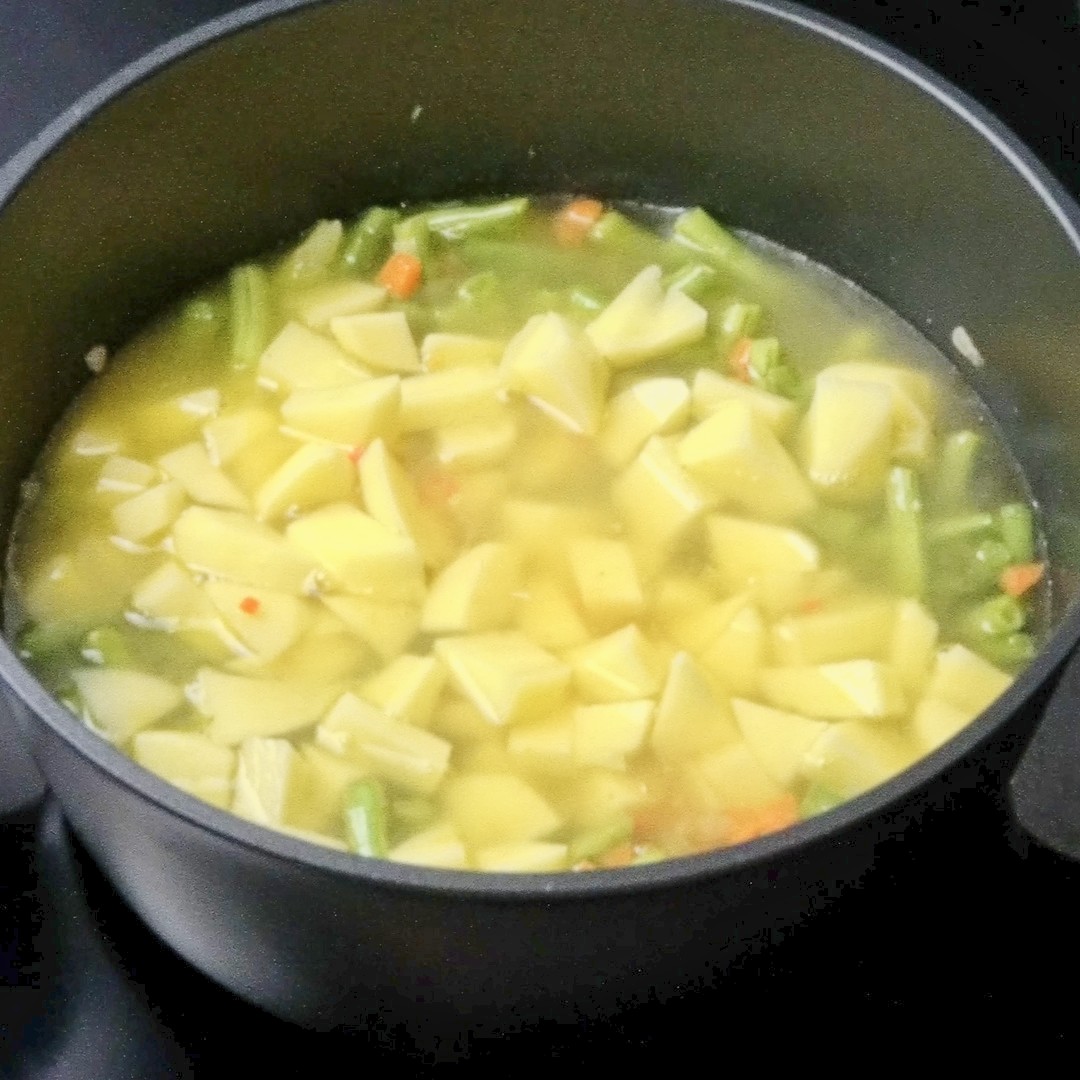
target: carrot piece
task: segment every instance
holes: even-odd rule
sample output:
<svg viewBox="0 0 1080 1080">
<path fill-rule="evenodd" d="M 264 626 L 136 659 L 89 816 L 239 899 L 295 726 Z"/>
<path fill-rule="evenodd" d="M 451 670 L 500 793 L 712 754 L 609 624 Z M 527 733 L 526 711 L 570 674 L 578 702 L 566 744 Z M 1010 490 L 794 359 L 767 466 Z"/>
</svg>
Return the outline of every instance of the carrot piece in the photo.
<svg viewBox="0 0 1080 1080">
<path fill-rule="evenodd" d="M 797 606 L 800 613 L 806 615 L 815 614 L 821 611 L 824 606 L 824 601 L 819 597 L 807 597 Z"/>
<path fill-rule="evenodd" d="M 749 364 L 753 342 L 751 338 L 745 337 L 737 340 L 734 345 L 729 356 L 729 365 L 733 372 L 735 378 L 748 384 L 751 380 Z"/>
<path fill-rule="evenodd" d="M 583 242 L 588 233 L 601 216 L 604 208 L 600 201 L 589 198 L 578 198 L 564 206 L 556 215 L 553 222 L 553 228 L 556 241 L 563 246 L 578 246 Z"/>
<path fill-rule="evenodd" d="M 1023 595 L 1035 586 L 1042 578 L 1045 571 L 1045 565 L 1041 563 L 1028 563 L 1008 566 L 1002 573 L 1000 579 L 1000 586 L 1003 592 L 1012 597 L 1017 598 Z"/>
<path fill-rule="evenodd" d="M 418 496 L 422 502 L 431 505 L 445 504 L 455 497 L 460 491 L 460 482 L 451 474 L 441 471 L 434 471 L 419 478 L 417 485 Z"/>
<path fill-rule="evenodd" d="M 250 596 L 246 596 L 239 603 L 240 610 L 246 614 L 251 615 L 257 614 L 261 607 L 261 603 L 256 597 Z"/>
<path fill-rule="evenodd" d="M 784 794 L 775 800 L 756 808 L 755 817 L 760 835 L 778 831 L 789 827 L 799 821 L 798 802 L 792 794 Z"/>
<path fill-rule="evenodd" d="M 367 446 L 363 444 L 358 444 L 349 450 L 347 456 L 350 462 L 354 464 L 358 463 L 360 461 L 367 449 Z"/>
<path fill-rule="evenodd" d="M 399 300 L 406 300 L 415 293 L 421 284 L 423 269 L 420 259 L 411 253 L 400 251 L 392 254 L 380 270 L 376 278 L 377 283 L 386 288 L 390 295 Z"/>
<path fill-rule="evenodd" d="M 619 868 L 631 865 L 634 855 L 634 849 L 630 842 L 616 846 L 599 856 L 599 865 L 605 868 Z"/>
</svg>

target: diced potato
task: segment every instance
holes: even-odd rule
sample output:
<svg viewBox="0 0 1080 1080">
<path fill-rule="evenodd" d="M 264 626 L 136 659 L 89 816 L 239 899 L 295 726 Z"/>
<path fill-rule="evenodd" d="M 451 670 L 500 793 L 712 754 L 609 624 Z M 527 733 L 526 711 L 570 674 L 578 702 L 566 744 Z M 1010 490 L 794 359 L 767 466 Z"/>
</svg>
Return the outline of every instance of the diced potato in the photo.
<svg viewBox="0 0 1080 1080">
<path fill-rule="evenodd" d="M 579 706 L 573 711 L 572 718 L 574 729 L 573 754 L 578 764 L 597 766 L 617 770 L 625 769 L 627 756 L 633 755 L 642 748 L 648 734 L 655 703 L 649 700 Z"/>
<path fill-rule="evenodd" d="M 229 670 L 241 674 L 247 674 L 254 670 L 267 677 L 292 682 L 309 680 L 340 686 L 370 672 L 378 663 L 370 648 L 342 624 L 336 623 L 336 629 L 314 630 L 303 635 L 279 657 L 264 666 L 257 659 L 245 658 L 231 661 L 227 666 Z"/>
<path fill-rule="evenodd" d="M 532 841 L 492 845 L 481 848 L 476 852 L 475 859 L 477 869 L 490 872 L 531 873 L 547 872 L 565 869 L 568 863 L 568 845 L 560 843 Z"/>
<path fill-rule="evenodd" d="M 333 318 L 370 312 L 382 306 L 386 299 L 386 289 L 367 282 L 354 280 L 344 280 L 316 286 L 299 291 L 289 293 L 284 302 L 285 309 L 312 330 L 326 332 Z"/>
<path fill-rule="evenodd" d="M 508 487 L 505 471 L 495 468 L 456 473 L 456 490 L 446 507 L 460 543 L 467 544 L 490 538 L 496 533 Z"/>
<path fill-rule="evenodd" d="M 630 548 L 622 541 L 592 536 L 571 538 L 566 546 L 570 573 L 583 609 L 588 617 L 604 629 L 623 624 L 639 615 L 644 608 L 645 598 L 641 583 Z"/>
<path fill-rule="evenodd" d="M 220 467 L 230 464 L 245 451 L 254 448 L 277 431 L 278 423 L 275 414 L 268 409 L 247 407 L 211 418 L 202 427 L 203 438 L 211 463 Z"/>
<path fill-rule="evenodd" d="M 587 828 L 608 822 L 619 815 L 633 812 L 644 803 L 648 795 L 647 787 L 640 778 L 605 769 L 593 769 L 586 772 L 575 782 L 571 795 L 572 816 L 575 826 Z"/>
<path fill-rule="evenodd" d="M 429 333 L 422 341 L 420 350 L 421 366 L 425 371 L 433 372 L 462 367 L 495 367 L 501 359 L 506 344 L 500 340 L 464 334 L 444 333 Z"/>
<path fill-rule="evenodd" d="M 235 745 L 250 737 L 268 737 L 284 735 L 310 726 L 318 720 L 338 694 L 338 688 L 310 682 L 290 682 L 228 674 L 209 667 L 200 668 L 188 691 L 195 705 L 210 721 L 206 729 L 207 737 L 221 745 Z"/>
<path fill-rule="evenodd" d="M 390 660 L 402 652 L 413 638 L 419 626 L 419 606 L 407 603 L 388 603 L 366 600 L 358 597 L 325 595 L 320 598 L 325 606 L 330 610 L 355 634 L 368 645 L 384 660 Z"/>
<path fill-rule="evenodd" d="M 421 611 L 421 629 L 428 633 L 477 632 L 498 629 L 506 625 L 511 618 L 520 570 L 520 555 L 514 547 L 505 543 L 488 542 L 467 550 L 441 572 L 431 585 Z"/>
<path fill-rule="evenodd" d="M 286 538 L 293 550 L 316 562 L 328 575 L 331 586 L 366 599 L 384 602 L 411 602 L 419 600 L 423 593 L 423 569 L 419 553 L 410 539 L 395 532 L 348 503 L 337 503 L 317 510 L 290 523 L 286 529 Z"/>
<path fill-rule="evenodd" d="M 420 357 L 405 315 L 401 310 L 388 312 L 366 313 L 332 317 L 329 322 L 330 331 L 344 350 L 372 369 L 391 372 L 408 373 L 420 370 Z"/>
<path fill-rule="evenodd" d="M 192 500 L 203 505 L 239 510 L 249 510 L 249 504 L 245 495 L 222 470 L 213 464 L 205 447 L 201 442 L 190 442 L 160 457 L 157 464 L 164 473 L 180 484 Z"/>
<path fill-rule="evenodd" d="M 475 420 L 500 411 L 503 405 L 499 395 L 503 388 L 502 378 L 498 371 L 484 368 L 461 367 L 403 378 L 401 385 L 401 404 L 397 424 L 400 432 L 422 431 L 459 423 L 466 419 Z"/>
<path fill-rule="evenodd" d="M 457 424 L 439 428 L 434 431 L 435 457 L 446 466 L 459 469 L 475 469 L 497 464 L 505 460 L 514 448 L 518 435 L 518 425 L 512 413 L 508 409 L 482 420 Z"/>
<path fill-rule="evenodd" d="M 296 389 L 282 402 L 281 415 L 288 431 L 348 448 L 365 446 L 371 441 L 389 432 L 396 422 L 401 398 L 401 381 L 398 375 L 389 375 L 342 387 L 323 387 Z"/>
<path fill-rule="evenodd" d="M 887 387 L 892 395 L 894 423 L 892 454 L 893 459 L 906 465 L 919 466 L 927 462 L 933 446 L 933 428 L 936 412 L 936 396 L 929 378 L 912 367 L 864 361 L 832 364 L 827 370 L 834 376 L 862 382 L 879 384 Z"/>
<path fill-rule="evenodd" d="M 800 444 L 803 464 L 810 480 L 821 493 L 833 499 L 855 503 L 872 501 L 882 495 L 893 446 L 893 397 L 889 388 L 878 383 L 857 381 L 832 376 L 827 369 L 816 378 L 814 394 L 801 431 Z"/>
<path fill-rule="evenodd" d="M 453 826 L 447 823 L 442 823 L 416 834 L 397 845 L 388 853 L 390 860 L 406 864 L 443 869 L 469 869 L 469 864 L 465 847 Z"/>
<path fill-rule="evenodd" d="M 550 312 L 532 317 L 506 347 L 500 370 L 509 388 L 526 396 L 572 432 L 589 435 L 596 434 L 603 411 L 609 371 L 587 338 L 562 316 Z"/>
<path fill-rule="evenodd" d="M 939 651 L 926 692 L 927 697 L 939 700 L 967 713 L 972 718 L 980 713 L 1002 694 L 1014 682 L 1011 677 L 963 645 L 955 644 Z"/>
<path fill-rule="evenodd" d="M 515 616 L 517 628 L 543 648 L 557 651 L 584 643 L 592 636 L 569 590 L 557 579 L 551 575 L 538 574 L 528 579 L 521 588 Z"/>
<path fill-rule="evenodd" d="M 775 800 L 784 794 L 784 788 L 769 774 L 745 741 L 739 741 L 730 746 L 704 755 L 690 762 L 684 770 L 684 782 L 692 793 L 711 810 L 729 811 L 758 806 Z"/>
<path fill-rule="evenodd" d="M 363 698 L 380 709 L 390 718 L 420 727 L 428 727 L 447 681 L 447 670 L 437 657 L 404 654 L 391 661 L 386 667 L 364 682 L 359 693 Z"/>
<path fill-rule="evenodd" d="M 288 288 L 307 283 L 325 277 L 338 259 L 344 235 L 344 226 L 340 219 L 323 219 L 316 222 L 301 239 L 279 262 L 275 270 L 275 277 Z"/>
<path fill-rule="evenodd" d="M 297 751 L 287 740 L 272 738 L 246 738 L 239 748 L 232 811 L 242 817 L 261 825 L 272 827 L 282 824 L 298 757 Z"/>
<path fill-rule="evenodd" d="M 364 503 L 368 513 L 383 525 L 410 539 L 418 547 L 426 565 L 435 567 L 444 566 L 453 556 L 455 544 L 451 530 L 445 519 L 433 508 L 422 504 L 411 480 L 390 452 L 383 439 L 376 439 L 365 451 L 359 461 L 359 474 Z"/>
<path fill-rule="evenodd" d="M 177 557 L 191 569 L 250 586 L 270 588 L 302 596 L 308 589 L 317 564 L 268 526 L 237 512 L 201 507 L 188 507 L 176 520 L 172 533 Z"/>
<path fill-rule="evenodd" d="M 661 377 L 638 381 L 612 398 L 608 404 L 598 442 L 605 459 L 614 467 L 621 468 L 628 464 L 641 450 L 651 437 L 679 431 L 684 427 L 690 416 L 690 390 L 683 378 Z"/>
<path fill-rule="evenodd" d="M 315 443 L 309 443 L 299 447 L 284 463 L 265 480 L 256 493 L 254 504 L 256 518 L 260 521 L 273 522 L 302 511 L 349 498 L 356 485 L 355 471 L 347 456 L 337 447 Z"/>
<path fill-rule="evenodd" d="M 537 561 L 561 566 L 565 560 L 564 546 L 574 537 L 595 534 L 603 525 L 603 518 L 592 509 L 568 503 L 520 498 L 510 498 L 502 506 L 502 527 L 505 537 Z M 552 537 L 559 537 L 559 544 L 552 544 Z"/>
<path fill-rule="evenodd" d="M 815 664 L 857 658 L 885 659 L 889 649 L 897 619 L 897 605 L 894 601 L 867 599 L 807 614 L 789 616 L 774 624 L 771 635 L 773 656 L 776 663 L 783 665 Z"/>
<path fill-rule="evenodd" d="M 208 387 L 203 389 L 184 394 L 174 400 L 177 408 L 186 415 L 198 419 L 208 419 L 217 415 L 221 405 L 221 391 L 215 387 Z"/>
<path fill-rule="evenodd" d="M 627 367 L 664 355 L 701 340 L 706 333 L 707 311 L 679 289 L 669 288 L 665 293 L 661 285 L 661 267 L 654 265 L 642 270 L 585 330 L 599 353 L 616 367 Z"/>
<path fill-rule="evenodd" d="M 284 817 L 290 826 L 326 834 L 336 835 L 341 833 L 343 826 L 343 813 L 346 795 L 350 786 L 370 774 L 370 768 L 326 751 L 311 743 L 305 743 L 301 748 L 295 765 Z"/>
<path fill-rule="evenodd" d="M 651 748 L 661 760 L 674 763 L 682 758 L 728 745 L 738 738 L 728 697 L 720 691 L 690 654 L 680 651 L 670 662 L 665 682 L 656 710 L 649 741 Z"/>
<path fill-rule="evenodd" d="M 924 698 L 915 708 L 911 723 L 912 733 L 916 743 L 923 755 L 932 752 L 952 738 L 971 723 L 974 716 L 970 711 L 932 698 Z"/>
<path fill-rule="evenodd" d="M 554 717 L 527 724 L 516 725 L 508 733 L 506 746 L 511 757 L 525 767 L 558 774 L 568 772 L 574 766 L 575 734 L 574 713 L 567 711 Z"/>
<path fill-rule="evenodd" d="M 185 731 L 149 730 L 137 733 L 132 740 L 132 755 L 139 764 L 192 795 L 223 809 L 228 808 L 232 799 L 233 779 L 236 768 L 236 750 L 220 746 L 200 733 Z"/>
<path fill-rule="evenodd" d="M 490 722 L 480 711 L 473 702 L 460 696 L 451 689 L 444 694 L 431 720 L 430 729 L 435 733 L 460 745 L 484 743 L 490 741 L 495 730 Z M 454 763 L 460 765 L 460 757 Z"/>
<path fill-rule="evenodd" d="M 889 726 L 861 720 L 829 724 L 805 755 L 804 768 L 807 777 L 843 798 L 853 797 L 886 781 L 912 764 L 920 756 L 914 745 Z"/>
<path fill-rule="evenodd" d="M 777 783 L 789 788 L 801 774 L 806 754 L 826 729 L 827 721 L 811 719 L 798 713 L 776 709 L 743 699 L 735 698 L 731 703 L 738 729 L 760 763 Z"/>
<path fill-rule="evenodd" d="M 922 604 L 912 599 L 906 598 L 900 600 L 897 605 L 894 625 L 888 648 L 887 658 L 896 671 L 909 698 L 914 699 L 921 694 L 929 678 L 938 642 L 939 625 Z"/>
<path fill-rule="evenodd" d="M 758 419 L 745 402 L 733 399 L 718 405 L 713 413 L 683 436 L 677 447 L 677 459 L 690 476 L 703 488 L 727 504 L 758 518 L 780 522 L 792 521 L 805 515 L 816 505 L 813 492 L 795 463 L 768 426 Z"/>
<path fill-rule="evenodd" d="M 131 603 L 134 610 L 151 620 L 158 629 L 174 630 L 195 625 L 204 625 L 216 617 L 216 611 L 205 591 L 179 563 L 172 559 L 168 559 L 140 581 L 132 592 Z"/>
<path fill-rule="evenodd" d="M 745 403 L 759 420 L 766 424 L 778 438 L 784 438 L 794 426 L 798 411 L 796 403 L 792 400 L 740 381 L 726 377 L 710 369 L 699 369 L 695 374 L 692 387 L 692 411 L 695 418 L 701 421 L 711 415 L 724 403 L 735 400 Z"/>
<path fill-rule="evenodd" d="M 711 500 L 678 463 L 673 452 L 660 437 L 652 437 L 634 461 L 616 480 L 612 489 L 612 499 L 626 525 L 631 540 L 646 570 L 654 568 L 667 559 L 679 542 L 702 517 Z"/>
<path fill-rule="evenodd" d="M 634 623 L 603 637 L 590 642 L 571 651 L 568 658 L 573 669 L 574 681 L 580 695 L 587 702 L 616 702 L 655 697 L 660 691 L 663 677 L 660 659 L 655 649 Z"/>
<path fill-rule="evenodd" d="M 744 590 L 765 579 L 800 574 L 819 569 L 820 553 L 816 544 L 803 533 L 777 525 L 715 514 L 706 519 L 712 561 L 722 588 L 729 593 Z"/>
<path fill-rule="evenodd" d="M 258 366 L 259 382 L 271 389 L 289 393 L 300 390 L 345 387 L 368 379 L 371 374 L 355 364 L 341 348 L 328 338 L 296 322 L 289 322 L 269 344 L 260 358 Z"/>
<path fill-rule="evenodd" d="M 101 492 L 132 495 L 145 490 L 155 484 L 160 478 L 158 470 L 147 463 L 121 455 L 113 454 L 105 460 L 99 473 L 96 489 Z"/>
<path fill-rule="evenodd" d="M 451 778 L 447 783 L 444 798 L 448 817 L 469 847 L 479 848 L 499 844 L 539 840 L 551 835 L 563 821 L 547 800 L 517 775 L 510 773 L 475 773 Z"/>
<path fill-rule="evenodd" d="M 168 529 L 180 513 L 186 502 L 185 490 L 177 482 L 170 480 L 156 485 L 115 505 L 111 511 L 112 524 L 117 534 L 126 540 L 136 543 L 142 543 L 152 540 Z"/>
<path fill-rule="evenodd" d="M 711 622 L 710 633 L 694 651 L 703 668 L 716 679 L 731 693 L 744 694 L 756 692 L 765 655 L 767 631 L 759 610 L 744 593 L 718 606 Z M 702 627 L 710 626 L 710 622 L 703 622 Z"/>
<path fill-rule="evenodd" d="M 803 665 L 765 669 L 761 676 L 762 695 L 776 707 L 800 712 L 810 717 L 833 720 L 864 718 L 883 718 L 901 715 L 906 709 L 906 702 L 897 676 L 889 666 L 878 661 L 863 659 L 816 665 Z"/>
<path fill-rule="evenodd" d="M 125 742 L 138 732 L 157 722 L 174 710 L 184 699 L 179 687 L 163 679 L 137 670 L 114 668 L 87 668 L 73 670 L 72 677 L 93 727 L 111 742 L 119 744 Z"/>
<path fill-rule="evenodd" d="M 492 724 L 497 726 L 526 722 L 550 714 L 565 698 L 571 679 L 571 668 L 518 632 L 507 631 L 440 639 L 435 644 L 435 652 L 447 666 L 457 688 Z"/>
<path fill-rule="evenodd" d="M 260 666 L 273 661 L 297 641 L 307 628 L 311 620 L 309 602 L 299 598 L 293 594 L 222 581 L 208 581 L 203 587 L 208 598 L 227 627 L 241 642 Z"/>
<path fill-rule="evenodd" d="M 344 693 L 316 729 L 315 737 L 317 745 L 330 752 L 368 766 L 374 774 L 399 787 L 422 794 L 430 794 L 439 786 L 447 772 L 452 747 L 449 742 L 430 732 L 389 717 L 375 706 L 351 693 Z"/>
</svg>

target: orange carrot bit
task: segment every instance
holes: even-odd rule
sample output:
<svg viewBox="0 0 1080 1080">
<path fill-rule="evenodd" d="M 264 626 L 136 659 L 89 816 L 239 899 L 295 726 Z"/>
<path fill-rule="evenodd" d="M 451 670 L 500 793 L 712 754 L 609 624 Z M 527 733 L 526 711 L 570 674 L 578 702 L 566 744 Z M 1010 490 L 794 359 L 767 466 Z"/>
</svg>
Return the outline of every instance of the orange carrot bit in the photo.
<svg viewBox="0 0 1080 1080">
<path fill-rule="evenodd" d="M 736 379 L 749 383 L 751 379 L 749 363 L 753 342 L 751 338 L 745 337 L 736 341 L 729 356 L 729 365 Z"/>
<path fill-rule="evenodd" d="M 1045 565 L 1041 563 L 1029 563 L 1008 566 L 1002 573 L 1000 579 L 1000 586 L 1003 592 L 1012 597 L 1017 598 L 1025 594 L 1041 580 L 1045 571 Z"/>
<path fill-rule="evenodd" d="M 798 606 L 799 613 L 805 615 L 815 614 L 823 610 L 824 606 L 824 601 L 819 597 L 806 597 Z"/>
<path fill-rule="evenodd" d="M 442 505 L 451 501 L 460 491 L 461 484 L 455 476 L 443 471 L 437 471 L 428 473 L 420 478 L 417 485 L 418 495 L 421 501 L 428 505 Z"/>
<path fill-rule="evenodd" d="M 588 198 L 579 198 L 570 202 L 557 213 L 553 222 L 553 229 L 556 241 L 563 246 L 577 246 L 584 242 L 587 235 L 603 213 L 604 207 L 599 200 Z"/>
<path fill-rule="evenodd" d="M 412 296 L 420 286 L 423 274 L 422 263 L 418 257 L 408 252 L 395 252 L 388 259 L 379 272 L 376 278 L 377 283 L 385 287 L 392 297 L 399 300 L 405 300 Z"/>
<path fill-rule="evenodd" d="M 360 461 L 367 449 L 366 444 L 357 444 L 348 451 L 347 457 L 351 463 L 356 464 Z"/>
<path fill-rule="evenodd" d="M 246 596 L 239 603 L 240 610 L 246 614 L 250 615 L 254 615 L 258 613 L 261 607 L 261 602 L 256 597 L 250 596 Z"/>
<path fill-rule="evenodd" d="M 756 809 L 756 821 L 761 835 L 782 830 L 795 824 L 799 819 L 798 801 L 792 794 L 784 794 L 772 802 L 764 804 Z"/>
<path fill-rule="evenodd" d="M 587 859 L 583 859 L 571 866 L 571 870 L 578 872 L 593 870 L 597 869 L 597 864 L 592 861 Z"/>
<path fill-rule="evenodd" d="M 608 869 L 625 867 L 631 865 L 634 857 L 634 849 L 631 843 L 624 843 L 608 850 L 599 857 L 599 865 Z"/>
</svg>

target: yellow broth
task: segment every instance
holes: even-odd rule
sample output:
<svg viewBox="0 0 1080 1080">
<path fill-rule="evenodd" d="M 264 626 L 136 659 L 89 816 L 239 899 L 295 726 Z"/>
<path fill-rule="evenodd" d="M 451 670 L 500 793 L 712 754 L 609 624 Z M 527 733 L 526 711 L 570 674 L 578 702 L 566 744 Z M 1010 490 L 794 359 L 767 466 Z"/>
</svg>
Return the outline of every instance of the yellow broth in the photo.
<svg viewBox="0 0 1080 1080">
<path fill-rule="evenodd" d="M 169 782 L 259 824 L 361 854 L 454 869 L 523 872 L 626 866 L 736 844 L 831 808 L 905 769 L 970 723 L 1036 651 L 1042 563 L 1031 503 L 987 413 L 924 338 L 853 286 L 767 242 L 730 235 L 705 214 L 561 198 L 369 211 L 350 225 L 320 221 L 294 248 L 245 266 L 180 306 L 109 360 L 56 431 L 27 490 L 10 558 L 7 624 L 28 664 L 80 720 Z"/>
</svg>

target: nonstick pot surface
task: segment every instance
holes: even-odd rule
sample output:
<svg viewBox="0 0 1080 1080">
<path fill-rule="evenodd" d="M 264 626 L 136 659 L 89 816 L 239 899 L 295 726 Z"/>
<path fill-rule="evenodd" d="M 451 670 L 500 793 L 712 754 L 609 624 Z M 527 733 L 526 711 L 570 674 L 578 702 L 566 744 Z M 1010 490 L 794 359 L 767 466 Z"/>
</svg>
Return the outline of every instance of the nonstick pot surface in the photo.
<svg viewBox="0 0 1080 1080">
<path fill-rule="evenodd" d="M 474 1046 L 473 1058 L 502 1062 L 557 1054 L 559 1062 L 661 1062 L 676 1048 L 718 1046 L 721 1024 L 737 1032 L 753 1015 L 785 1019 L 785 1031 L 819 1029 L 810 1049 L 840 1039 L 850 1023 L 881 1033 L 903 1013 L 905 1030 L 949 1013 L 957 998 L 978 1004 L 984 1024 L 1023 1023 L 1029 1034 L 1066 1034 L 1069 994 L 1059 999 L 1044 978 L 1050 963 L 1069 971 L 1080 954 L 1075 918 L 1080 885 L 1072 865 L 1009 841 L 1004 808 L 988 793 L 970 796 L 949 811 L 964 820 L 970 841 L 961 852 L 926 849 L 877 868 L 862 890 L 784 940 L 769 941 L 721 986 L 662 1009 L 646 1004 L 611 1022 L 576 1030 L 543 1030 L 508 1042 Z M 248 1045 L 247 1066 L 289 1076 L 311 1054 L 325 1056 L 328 1044 L 263 1016 L 206 983 L 141 929 L 65 833 L 54 806 L 43 812 L 38 826 L 6 826 L 1 839 L 17 870 L 0 887 L 0 956 L 9 960 L 0 972 L 0 1070 L 8 1053 L 17 1075 L 44 1076 L 44 1061 L 60 1057 L 70 1076 L 216 1076 L 225 1046 Z M 1054 80 L 1075 77 L 1075 69 L 1058 76 L 1048 46 L 1067 56 L 1064 39 L 1049 38 L 1036 63 L 1026 68 L 1018 37 L 1055 31 L 1050 2 L 1026 17 L 1018 5 L 992 5 L 994 13 L 968 8 L 967 23 L 956 14 L 932 17 L 927 4 L 898 3 L 863 12 L 871 27 L 941 68 L 1003 115 L 1077 189 L 1065 146 L 1055 153 L 1062 120 L 1077 99 Z M 86 5 L 9 1 L 0 8 L 0 72 L 30 41 L 28 89 L 71 87 L 70 97 L 152 43 L 230 5 L 202 1 L 171 12 L 162 4 L 141 12 Z M 371 1039 L 333 1045 L 361 1064 L 419 1063 L 396 1032 L 375 1032 Z M 56 95 L 45 113 L 38 95 L 11 111 L 0 97 L 0 118 L 14 110 L 16 132 L 27 135 L 66 101 Z M 20 79 L 0 78 L 0 96 L 18 93 Z M 0 129 L 0 159 L 18 142 Z M 836 2 L 820 8 L 853 18 Z M 1071 5 L 1061 4 L 1059 13 L 1076 23 Z M 51 79 L 39 74 L 53 62 Z"/>
</svg>

